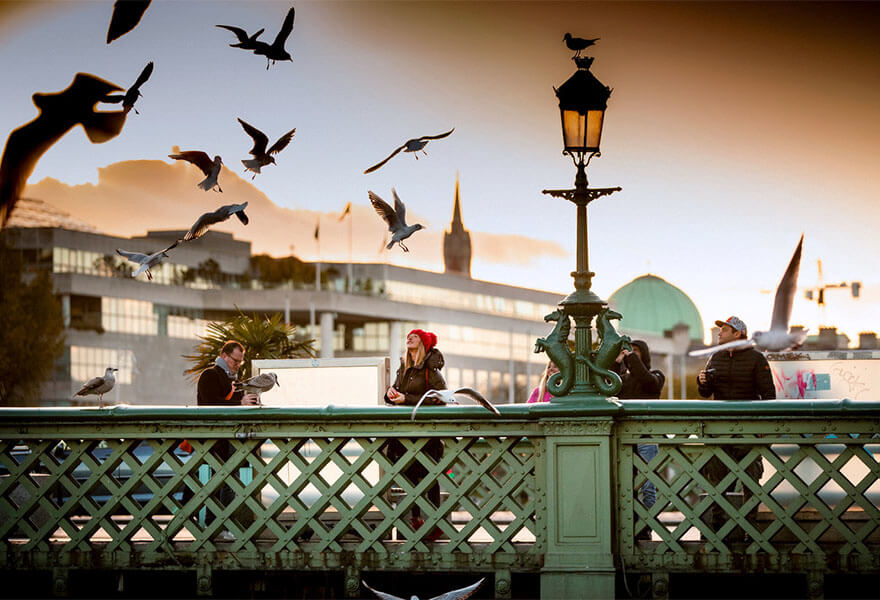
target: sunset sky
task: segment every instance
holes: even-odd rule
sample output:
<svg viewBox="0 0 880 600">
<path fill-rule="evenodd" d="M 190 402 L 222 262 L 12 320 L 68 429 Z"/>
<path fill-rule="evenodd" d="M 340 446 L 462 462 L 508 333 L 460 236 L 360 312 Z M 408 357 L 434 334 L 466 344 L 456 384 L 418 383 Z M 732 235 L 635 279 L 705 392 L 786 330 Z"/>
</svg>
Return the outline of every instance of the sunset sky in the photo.
<svg viewBox="0 0 880 600">
<path fill-rule="evenodd" d="M 112 235 L 142 235 L 148 229 L 187 228 L 200 213 L 223 204 L 249 200 L 251 224 L 245 228 L 233 220 L 218 228 L 253 243 L 254 251 L 318 258 L 313 229 L 321 218 L 321 259 L 347 260 L 348 228 L 336 219 L 347 202 L 354 204 L 354 259 L 442 270 L 442 233 L 450 221 L 456 173 L 460 176 L 463 219 L 474 240 L 474 278 L 568 293 L 575 264 L 574 205 L 541 194 L 541 189 L 571 187 L 576 170 L 562 154 L 559 114 L 553 90 L 575 71 L 562 34 L 602 38 L 591 50 L 594 74 L 613 90 L 606 115 L 601 154 L 587 169 L 591 186 L 624 188 L 589 207 L 589 248 L 594 290 L 604 298 L 637 276 L 650 272 L 683 289 L 696 303 L 706 324 L 736 313 L 754 330 L 768 327 L 775 288 L 802 232 L 806 236 L 793 322 L 817 331 L 819 324 L 835 324 L 855 339 L 859 331 L 880 329 L 880 182 L 877 174 L 880 161 L 880 55 L 876 44 L 880 3 L 368 2 L 295 2 L 296 22 L 287 46 L 294 59 L 266 69 L 265 59 L 228 46 L 235 38 L 214 24 L 236 25 L 272 41 L 291 3 L 262 1 L 154 1 L 136 29 L 109 45 L 105 42 L 113 1 L 0 2 L 0 138 L 37 116 L 31 94 L 64 90 L 77 72 L 89 72 L 126 88 L 150 60 L 156 68 L 119 138 L 94 146 L 77 127 L 43 156 L 26 192 Z M 389 200 L 393 185 L 407 205 L 409 220 L 428 226 L 413 238 L 408 256 L 396 249 L 381 255 L 382 224 L 369 206 L 368 189 Z M 296 126 L 293 142 L 253 182 L 240 165 L 251 145 L 236 116 L 265 131 L 271 141 Z M 223 156 L 222 195 L 194 188 L 202 177 L 195 168 L 166 158 L 174 146 Z M 816 283 L 820 258 L 826 283 L 861 280 L 863 296 L 854 301 L 845 290 L 830 291 L 824 316 L 801 292 Z M 454 128 L 452 136 L 429 143 L 419 161 L 402 152 L 376 173 L 361 174 L 409 138 Z"/>
</svg>

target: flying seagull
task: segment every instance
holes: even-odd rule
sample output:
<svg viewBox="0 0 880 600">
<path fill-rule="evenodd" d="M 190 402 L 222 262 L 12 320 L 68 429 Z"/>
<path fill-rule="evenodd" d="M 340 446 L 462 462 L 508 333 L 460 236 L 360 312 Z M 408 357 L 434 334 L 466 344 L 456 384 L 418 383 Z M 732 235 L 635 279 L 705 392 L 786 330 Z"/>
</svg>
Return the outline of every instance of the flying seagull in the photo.
<svg viewBox="0 0 880 600">
<path fill-rule="evenodd" d="M 180 241 L 191 241 L 197 239 L 203 235 L 211 225 L 222 222 L 230 218 L 234 214 L 245 226 L 250 221 L 244 211 L 248 204 L 248 201 L 241 204 L 235 204 L 225 205 L 212 212 L 207 212 L 201 215 L 185 235 Z"/>
<path fill-rule="evenodd" d="M 132 273 L 132 277 L 136 277 L 142 273 L 147 272 L 148 280 L 152 280 L 152 275 L 150 269 L 161 263 L 163 259 L 168 257 L 167 252 L 174 248 L 178 245 L 179 241 L 175 241 L 173 244 L 162 250 L 149 254 L 128 251 L 116 248 L 116 253 L 130 261 L 140 265 L 138 269 Z"/>
<path fill-rule="evenodd" d="M 246 393 L 256 393 L 258 396 L 262 393 L 270 390 L 277 385 L 280 387 L 276 373 L 272 372 L 267 372 L 250 378 L 246 380 L 238 382 L 234 382 L 233 385 L 236 390 L 242 390 Z"/>
<path fill-rule="evenodd" d="M 485 577 L 474 584 L 470 586 L 456 590 L 453 590 L 432 598 L 429 600 L 465 600 L 473 595 L 485 581 Z M 397 596 L 376 590 L 370 587 L 366 582 L 362 580 L 363 586 L 382 600 L 406 600 Z M 411 595 L 409 600 L 419 600 L 419 596 Z"/>
<path fill-rule="evenodd" d="M 420 405 L 427 399 L 446 404 L 460 404 L 454 395 L 462 395 L 471 398 L 483 407 L 501 417 L 499 410 L 477 391 L 468 387 L 461 387 L 454 390 L 429 390 L 425 392 L 413 409 L 411 416 L 411 420 L 415 419 L 416 412 Z"/>
<path fill-rule="evenodd" d="M 781 351 L 791 348 L 799 347 L 804 341 L 807 334 L 806 330 L 793 334 L 789 333 L 789 322 L 796 288 L 802 249 L 803 233 L 776 291 L 770 329 L 769 331 L 755 331 L 750 339 L 741 339 L 708 348 L 690 352 L 689 356 L 701 356 L 722 350 L 753 346 L 762 351 Z"/>
<path fill-rule="evenodd" d="M 139 22 L 150 4 L 151 0 L 116 0 L 107 34 L 106 43 L 108 44 L 132 30 Z"/>
<path fill-rule="evenodd" d="M 407 225 L 405 218 L 405 206 L 396 193 L 395 189 L 391 188 L 394 199 L 394 209 L 387 203 L 372 191 L 368 191 L 368 195 L 375 210 L 383 219 L 386 223 L 391 234 L 391 241 L 387 244 L 386 249 L 391 249 L 396 243 L 406 252 L 410 250 L 403 244 L 403 240 L 407 239 L 415 232 L 424 228 L 422 224 Z"/>
<path fill-rule="evenodd" d="M 104 376 L 93 378 L 83 385 L 81 389 L 74 395 L 74 398 L 78 396 L 99 395 L 99 406 L 103 408 L 103 395 L 113 389 L 116 381 L 113 373 L 119 369 L 107 366 Z"/>
<path fill-rule="evenodd" d="M 206 152 L 198 151 L 186 151 L 175 154 L 167 155 L 171 158 L 177 160 L 183 160 L 191 163 L 198 167 L 207 177 L 196 186 L 205 191 L 209 191 L 216 187 L 218 192 L 223 192 L 218 182 L 218 177 L 223 163 L 220 155 L 214 155 L 213 161 Z"/>
<path fill-rule="evenodd" d="M 123 109 L 126 114 L 135 107 L 134 105 L 138 98 L 142 96 L 140 92 L 140 87 L 148 80 L 152 73 L 153 69 L 153 62 L 151 61 L 144 68 L 134 84 L 123 94 L 107 95 L 102 101 L 109 103 L 122 103 Z M 135 110 L 136 114 L 139 114 L 136 108 Z"/>
<path fill-rule="evenodd" d="M 215 25 L 216 27 L 226 29 L 235 34 L 238 40 L 238 43 L 229 44 L 230 47 L 239 48 L 246 50 L 255 50 L 257 46 L 258 37 L 264 32 L 264 28 L 259 30 L 251 36 L 248 36 L 246 30 L 238 27 L 226 25 Z"/>
<path fill-rule="evenodd" d="M 267 59 L 267 70 L 269 69 L 270 63 L 273 64 L 277 61 L 282 60 L 292 61 L 292 57 L 285 49 L 285 44 L 293 28 L 295 12 L 294 7 L 291 7 L 288 12 L 284 20 L 283 24 L 272 44 L 259 41 L 254 41 L 254 53 L 258 55 L 264 55 Z"/>
<path fill-rule="evenodd" d="M 364 175 L 370 173 L 380 168 L 401 151 L 416 153 L 419 151 L 426 155 L 426 153 L 423 149 L 430 140 L 442 139 L 448 136 L 456 129 L 454 128 L 449 131 L 441 134 L 430 136 L 424 136 L 408 140 L 401 146 L 396 149 L 386 158 L 380 162 L 364 171 Z M 418 159 L 417 153 L 415 158 Z"/>
<path fill-rule="evenodd" d="M 569 33 L 566 33 L 563 39 L 567 47 L 571 50 L 576 51 L 576 56 L 580 56 L 581 51 L 585 50 L 586 48 L 596 43 L 600 38 L 589 39 L 574 37 Z"/>
<path fill-rule="evenodd" d="M 254 141 L 254 147 L 248 152 L 254 157 L 254 159 L 241 160 L 247 171 L 253 171 L 252 181 L 261 171 L 261 167 L 271 164 L 277 164 L 272 154 L 276 154 L 283 150 L 290 142 L 296 130 L 295 128 L 283 135 L 267 150 L 268 138 L 264 133 L 241 119 L 237 118 L 245 131 Z"/>
<path fill-rule="evenodd" d="M 90 74 L 78 73 L 71 84 L 64 91 L 48 94 L 34 93 L 32 99 L 39 112 L 39 116 L 10 133 L 0 160 L 0 228 L 4 227 L 21 194 L 28 179 L 43 154 L 76 125 L 82 125 L 91 143 L 101 143 L 111 140 L 121 132 L 126 118 L 125 111 L 99 112 L 94 107 L 111 92 L 122 91 L 119 87 Z"/>
</svg>

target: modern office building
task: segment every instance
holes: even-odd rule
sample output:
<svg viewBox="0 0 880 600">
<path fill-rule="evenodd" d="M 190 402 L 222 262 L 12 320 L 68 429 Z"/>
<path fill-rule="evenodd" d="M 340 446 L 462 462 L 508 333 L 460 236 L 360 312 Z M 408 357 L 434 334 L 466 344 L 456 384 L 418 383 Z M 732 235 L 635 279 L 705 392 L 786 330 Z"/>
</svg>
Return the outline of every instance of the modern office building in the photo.
<svg viewBox="0 0 880 600">
<path fill-rule="evenodd" d="M 452 222 L 444 238 L 445 273 L 431 272 L 378 263 L 323 265 L 320 289 L 315 285 L 315 267 L 292 258 L 252 257 L 250 243 L 234 239 L 231 234 L 211 231 L 196 241 L 178 246 L 167 261 L 152 269 L 153 280 L 130 277 L 131 267 L 114 250 L 154 251 L 183 236 L 183 231 L 151 231 L 142 237 L 124 238 L 103 234 L 39 202 L 24 201 L 7 233 L 12 246 L 21 250 L 28 268 L 51 270 L 55 289 L 62 302 L 66 335 L 65 354 L 57 367 L 55 379 L 43 388 L 44 405 L 95 404 L 95 397 L 71 398 L 81 384 L 110 366 L 118 367 L 117 386 L 105 400 L 135 404 L 183 404 L 195 402 L 195 384 L 183 373 L 190 365 L 183 355 L 192 354 L 208 323 L 242 312 L 262 314 L 282 313 L 303 338 L 314 338 L 320 357 L 391 356 L 393 368 L 402 352 L 404 336 L 414 326 L 437 333 L 446 360 L 445 375 L 450 386 L 472 386 L 497 403 L 522 402 L 537 383 L 547 358 L 534 352 L 535 340 L 553 329 L 543 319 L 565 295 L 476 280 L 470 277 L 471 239 L 462 222 L 457 184 Z M 683 354 L 692 339 L 703 338 L 698 313 L 684 294 L 664 282 L 645 297 L 652 306 L 671 294 L 679 304 L 687 304 L 684 332 L 660 317 L 636 335 L 647 340 L 661 369 L 663 357 Z M 294 263 L 311 275 L 286 279 L 260 277 L 267 260 Z M 644 302 L 624 306 L 623 296 L 632 295 L 626 286 L 610 298 L 620 298 L 626 317 L 621 328 L 626 333 L 628 323 L 643 323 L 637 315 Z M 672 388 L 672 358 L 667 358 L 668 387 Z M 677 324 L 680 313 L 671 309 L 665 311 Z"/>
</svg>

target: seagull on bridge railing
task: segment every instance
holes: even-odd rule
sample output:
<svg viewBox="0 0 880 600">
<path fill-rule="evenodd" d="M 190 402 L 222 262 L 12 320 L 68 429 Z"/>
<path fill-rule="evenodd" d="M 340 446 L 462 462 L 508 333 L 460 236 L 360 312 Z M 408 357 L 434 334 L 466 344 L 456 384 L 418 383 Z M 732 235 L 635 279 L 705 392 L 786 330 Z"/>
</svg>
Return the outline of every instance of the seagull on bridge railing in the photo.
<svg viewBox="0 0 880 600">
<path fill-rule="evenodd" d="M 103 407 L 103 395 L 112 390 L 116 382 L 115 377 L 113 373 L 119 369 L 107 366 L 104 376 L 93 378 L 83 385 L 81 389 L 73 397 L 81 396 L 94 395 L 99 395 L 99 407 Z"/>
<path fill-rule="evenodd" d="M 423 402 L 427 399 L 438 401 L 444 404 L 451 404 L 460 405 L 459 401 L 455 398 L 455 395 L 462 395 L 471 398 L 481 406 L 494 413 L 499 416 L 501 416 L 500 412 L 496 407 L 477 391 L 468 387 L 461 387 L 454 390 L 429 390 L 424 393 L 413 409 L 411 416 L 411 420 L 415 419 L 416 412 Z"/>
<path fill-rule="evenodd" d="M 485 577 L 471 586 L 447 592 L 429 599 L 432 600 L 464 600 L 471 597 L 485 581 Z M 382 600 L 405 600 L 404 598 L 376 590 L 372 588 L 362 580 L 363 586 Z M 409 600 L 419 600 L 419 596 L 411 595 Z"/>
</svg>

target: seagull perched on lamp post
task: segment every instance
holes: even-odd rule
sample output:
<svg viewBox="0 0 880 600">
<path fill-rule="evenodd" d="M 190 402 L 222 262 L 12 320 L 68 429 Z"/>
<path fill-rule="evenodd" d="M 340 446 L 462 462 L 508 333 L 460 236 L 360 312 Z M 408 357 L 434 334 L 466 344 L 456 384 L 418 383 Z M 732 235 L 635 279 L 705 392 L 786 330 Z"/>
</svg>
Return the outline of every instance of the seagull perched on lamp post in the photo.
<svg viewBox="0 0 880 600">
<path fill-rule="evenodd" d="M 453 590 L 432 598 L 429 600 L 465 600 L 473 595 L 485 581 L 485 577 L 474 584 L 461 589 Z M 372 588 L 362 580 L 363 586 L 382 600 L 406 600 L 397 596 L 376 590 Z M 411 595 L 409 600 L 419 600 L 419 596 Z"/>
<path fill-rule="evenodd" d="M 368 191 L 368 195 L 375 210 L 385 221 L 392 236 L 386 247 L 389 251 L 396 243 L 406 252 L 410 250 L 403 244 L 403 240 L 408 238 L 417 231 L 424 228 L 421 224 L 406 225 L 405 217 L 406 207 L 399 198 L 394 188 L 392 188 L 392 192 L 394 199 L 394 207 L 392 210 L 391 206 L 372 191 Z"/>
<path fill-rule="evenodd" d="M 423 149 L 430 140 L 442 139 L 454 132 L 455 127 L 449 131 L 441 134 L 430 136 L 422 136 L 418 138 L 414 138 L 407 141 L 402 145 L 396 149 L 386 158 L 380 162 L 364 171 L 364 175 L 370 173 L 380 168 L 401 151 L 416 153 L 419 151 L 426 155 L 426 153 Z M 418 159 L 417 153 L 413 155 Z"/>
<path fill-rule="evenodd" d="M 501 417 L 500 411 L 496 407 L 477 391 L 468 387 L 461 387 L 454 390 L 440 390 L 434 389 L 426 391 L 417 403 L 414 408 L 411 415 L 411 420 L 415 419 L 416 412 L 419 407 L 426 399 L 435 401 L 435 403 L 451 404 L 460 405 L 459 401 L 455 397 L 455 395 L 462 395 L 470 398 L 483 407 Z"/>
<path fill-rule="evenodd" d="M 563 40 L 568 48 L 576 52 L 576 56 L 580 57 L 580 53 L 588 47 L 594 45 L 600 38 L 589 39 L 574 37 L 569 33 L 565 33 Z"/>
<path fill-rule="evenodd" d="M 244 121 L 240 118 L 237 119 L 242 126 L 247 134 L 253 139 L 254 143 L 253 147 L 249 152 L 254 158 L 241 161 L 247 171 L 253 172 L 252 181 L 261 171 L 261 167 L 271 164 L 276 164 L 275 158 L 271 155 L 277 154 L 285 148 L 290 142 L 296 130 L 295 128 L 284 134 L 267 150 L 268 138 L 263 132 Z"/>
<path fill-rule="evenodd" d="M 114 374 L 119 369 L 111 367 L 107 367 L 104 376 L 93 378 L 83 385 L 79 391 L 74 394 L 74 398 L 78 396 L 99 395 L 99 407 L 103 407 L 103 395 L 112 390 L 116 382 Z"/>
<path fill-rule="evenodd" d="M 234 215 L 246 226 L 250 222 L 244 211 L 248 204 L 248 201 L 240 204 L 235 204 L 225 205 L 212 212 L 207 212 L 201 215 L 185 235 L 180 241 L 191 241 L 200 238 L 208 229 L 212 225 L 225 221 Z"/>
<path fill-rule="evenodd" d="M 216 187 L 218 192 L 223 192 L 218 181 L 219 173 L 223 164 L 220 156 L 216 155 L 211 159 L 207 153 L 200 151 L 185 151 L 179 153 L 167 155 L 172 159 L 181 160 L 192 163 L 200 169 L 206 177 L 206 178 L 196 185 L 205 191 L 209 191 Z"/>
<path fill-rule="evenodd" d="M 109 103 L 122 103 L 123 111 L 127 113 L 134 108 L 134 105 L 138 98 L 143 96 L 140 92 L 140 87 L 148 80 L 152 73 L 153 69 L 153 62 L 151 61 L 144 68 L 133 85 L 126 90 L 124 94 L 117 94 L 106 96 L 102 101 Z M 140 113 L 134 109 L 136 114 Z"/>
<path fill-rule="evenodd" d="M 771 351 L 776 352 L 798 347 L 805 341 L 807 330 L 800 331 L 795 334 L 789 333 L 789 322 L 796 288 L 802 249 L 803 233 L 785 272 L 777 287 L 771 321 L 770 331 L 755 331 L 750 339 L 737 339 L 727 343 L 695 351 L 689 352 L 689 356 L 701 356 L 714 353 L 721 350 L 753 346 L 762 351 Z"/>
</svg>

